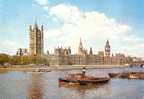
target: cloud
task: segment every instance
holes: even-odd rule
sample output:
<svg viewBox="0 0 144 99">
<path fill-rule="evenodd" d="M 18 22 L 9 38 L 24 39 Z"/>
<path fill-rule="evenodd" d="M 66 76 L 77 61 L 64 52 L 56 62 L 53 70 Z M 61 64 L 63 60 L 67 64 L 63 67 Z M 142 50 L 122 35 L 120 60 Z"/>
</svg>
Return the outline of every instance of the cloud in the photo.
<svg viewBox="0 0 144 99">
<path fill-rule="evenodd" d="M 17 49 L 18 49 L 20 45 L 18 43 L 8 40 L 4 40 L 6 41 L 2 41 L 0 44 L 0 53 L 7 53 L 11 55 L 14 55 L 15 54 Z"/>
<path fill-rule="evenodd" d="M 95 11 L 85 12 L 80 11 L 77 7 L 69 5 L 60 4 L 56 6 L 51 8 L 50 11 L 50 15 L 54 16 L 52 17 L 56 17 L 60 20 L 63 21 L 63 26 L 61 27 L 66 29 L 64 31 L 70 32 L 74 30 L 78 32 L 79 34 L 83 34 L 88 36 L 89 35 L 99 35 L 103 36 L 103 34 L 109 34 L 104 36 L 110 36 L 110 37 L 114 35 L 121 34 L 119 35 L 124 35 L 128 34 L 131 29 L 128 25 L 117 22 L 115 19 L 107 17 L 104 13 L 100 13 Z M 68 29 L 69 28 L 71 29 Z"/>
<path fill-rule="evenodd" d="M 48 4 L 48 0 L 35 0 L 39 5 L 43 6 L 47 6 Z"/>
<path fill-rule="evenodd" d="M 46 39 L 51 38 L 55 39 L 56 37 L 56 40 L 52 42 L 49 41 L 49 43 L 53 43 L 53 46 L 58 45 L 68 46 L 72 46 L 73 47 L 75 52 L 77 51 L 77 49 L 79 42 L 79 38 L 81 37 L 84 41 L 85 46 L 89 47 L 91 46 L 96 50 L 94 51 L 103 50 L 104 48 L 105 42 L 108 38 L 110 40 L 112 47 L 113 51 L 116 52 L 122 52 L 128 54 L 128 53 L 132 55 L 140 55 L 144 52 L 141 51 L 137 52 L 137 50 L 144 45 L 140 43 L 144 40 L 142 40 L 132 33 L 133 28 L 129 25 L 119 21 L 112 17 L 109 17 L 103 13 L 102 13 L 95 11 L 81 11 L 78 7 L 70 5 L 61 4 L 57 4 L 59 5 L 54 6 L 49 9 L 49 15 L 50 15 L 52 19 L 57 20 L 57 21 L 63 23 L 57 28 L 48 28 L 45 33 L 46 37 Z"/>
<path fill-rule="evenodd" d="M 119 21 L 113 17 L 108 16 L 104 13 L 93 10 L 89 11 L 83 11 L 79 8 L 78 7 L 73 5 L 59 4 L 49 7 L 48 5 L 48 1 L 46 0 L 36 0 L 43 8 L 47 13 L 47 18 L 53 22 L 52 24 L 61 24 L 57 27 L 46 27 L 45 32 L 45 49 L 48 49 L 53 50 L 53 47 L 60 46 L 72 46 L 73 51 L 77 53 L 77 49 L 79 42 L 80 37 L 82 38 L 84 45 L 87 49 L 92 46 L 95 52 L 95 53 L 100 50 L 104 50 L 105 43 L 107 39 L 109 39 L 112 47 L 112 50 L 114 53 L 119 52 L 136 56 L 142 56 L 144 53 L 141 49 L 144 48 L 144 43 L 143 45 L 144 40 L 136 35 L 133 31 L 133 27 L 132 27 L 128 24 Z"/>
<path fill-rule="evenodd" d="M 123 53 L 126 52 L 134 56 L 138 56 L 143 57 L 144 52 L 143 51 L 142 49 L 144 48 L 144 43 L 143 45 L 144 40 L 142 38 L 138 37 L 135 35 L 132 34 L 128 36 L 124 38 L 121 42 L 121 43 L 126 46 L 122 46 L 121 49 Z"/>
</svg>

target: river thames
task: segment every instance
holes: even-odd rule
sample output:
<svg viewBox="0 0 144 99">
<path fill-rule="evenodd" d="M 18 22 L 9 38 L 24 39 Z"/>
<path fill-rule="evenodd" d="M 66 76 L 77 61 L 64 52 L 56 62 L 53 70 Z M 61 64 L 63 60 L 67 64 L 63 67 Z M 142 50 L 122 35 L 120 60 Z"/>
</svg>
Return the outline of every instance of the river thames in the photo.
<svg viewBox="0 0 144 99">
<path fill-rule="evenodd" d="M 41 73 L 32 72 L 12 71 L 0 71 L 0 99 L 144 99 L 144 80 L 137 80 L 117 79 L 112 79 L 109 83 L 102 85 L 84 86 L 71 88 L 59 87 L 58 80 L 59 77 L 63 77 L 65 75 L 69 73 L 74 73 L 81 72 L 81 70 L 63 70 L 59 71 L 55 70 L 54 71 Z M 107 73 L 112 72 L 132 71 L 144 71 L 144 69 L 140 68 L 117 68 L 113 69 L 88 69 L 86 73 L 90 75 L 101 76 L 107 76 Z"/>
</svg>

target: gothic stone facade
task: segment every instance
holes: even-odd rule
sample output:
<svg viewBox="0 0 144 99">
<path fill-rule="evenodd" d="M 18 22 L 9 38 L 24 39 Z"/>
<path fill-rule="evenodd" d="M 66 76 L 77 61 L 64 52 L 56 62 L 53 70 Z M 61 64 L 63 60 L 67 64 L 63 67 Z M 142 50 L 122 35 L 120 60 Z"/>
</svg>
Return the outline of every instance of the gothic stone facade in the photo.
<svg viewBox="0 0 144 99">
<path fill-rule="evenodd" d="M 35 24 L 32 28 L 32 26 L 29 27 L 29 54 L 32 55 L 42 55 L 43 53 L 43 25 L 42 25 L 40 30 L 38 26 L 35 22 Z"/>
<path fill-rule="evenodd" d="M 126 64 L 127 62 L 127 57 L 124 56 L 126 55 L 121 54 L 111 55 L 111 48 L 109 42 L 110 41 L 107 41 L 105 47 L 105 51 L 99 51 L 98 54 L 93 54 L 92 48 L 90 48 L 89 54 L 84 48 L 82 44 L 81 38 L 80 41 L 78 49 L 78 53 L 76 54 L 71 54 L 71 50 L 69 46 L 69 48 L 61 48 L 63 47 L 59 48 L 59 47 L 54 50 L 54 54 L 50 54 L 48 55 L 50 60 L 50 65 L 115 65 Z"/>
</svg>

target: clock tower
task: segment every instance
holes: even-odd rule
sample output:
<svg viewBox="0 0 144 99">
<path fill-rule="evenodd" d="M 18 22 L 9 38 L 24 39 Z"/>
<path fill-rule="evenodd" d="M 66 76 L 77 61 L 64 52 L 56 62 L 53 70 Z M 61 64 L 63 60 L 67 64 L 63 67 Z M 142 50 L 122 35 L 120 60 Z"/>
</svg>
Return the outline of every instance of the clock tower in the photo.
<svg viewBox="0 0 144 99">
<path fill-rule="evenodd" d="M 110 56 L 111 54 L 111 49 L 108 39 L 105 46 L 105 56 Z"/>
</svg>

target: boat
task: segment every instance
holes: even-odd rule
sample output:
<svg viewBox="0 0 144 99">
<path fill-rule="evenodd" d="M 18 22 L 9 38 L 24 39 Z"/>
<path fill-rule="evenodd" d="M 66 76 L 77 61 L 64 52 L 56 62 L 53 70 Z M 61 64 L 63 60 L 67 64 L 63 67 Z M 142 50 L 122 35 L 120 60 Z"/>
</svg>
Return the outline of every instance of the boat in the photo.
<svg viewBox="0 0 144 99">
<path fill-rule="evenodd" d="M 121 75 L 121 73 L 109 73 L 109 75 L 108 73 L 109 77 L 114 78 L 119 77 L 117 76 Z"/>
<path fill-rule="evenodd" d="M 31 72 L 51 72 L 51 70 L 47 69 L 35 69 Z"/>
<path fill-rule="evenodd" d="M 112 78 L 116 78 L 129 79 L 139 79 L 144 80 L 144 72 L 123 72 L 121 73 L 109 73 L 109 77 Z"/>
<path fill-rule="evenodd" d="M 106 83 L 111 79 L 108 77 L 101 77 L 97 78 L 99 77 L 90 76 L 79 74 L 71 74 L 67 75 L 67 76 L 63 78 L 59 78 L 59 83 L 62 84 L 76 84 L 80 85 L 95 84 L 101 84 Z"/>
<path fill-rule="evenodd" d="M 139 77 L 135 75 L 129 75 L 128 79 L 139 79 Z"/>
</svg>

